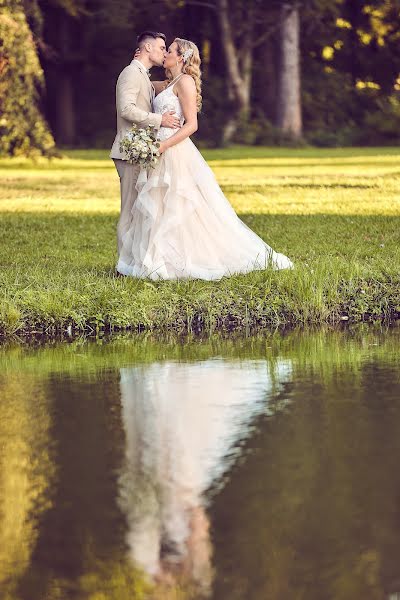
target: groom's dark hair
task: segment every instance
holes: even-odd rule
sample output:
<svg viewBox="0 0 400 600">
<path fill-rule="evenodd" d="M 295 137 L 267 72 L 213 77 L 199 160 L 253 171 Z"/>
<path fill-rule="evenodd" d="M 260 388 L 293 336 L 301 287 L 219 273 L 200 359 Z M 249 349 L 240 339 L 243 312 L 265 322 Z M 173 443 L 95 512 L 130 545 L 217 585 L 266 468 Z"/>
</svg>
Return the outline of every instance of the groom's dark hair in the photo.
<svg viewBox="0 0 400 600">
<path fill-rule="evenodd" d="M 164 40 L 164 42 L 166 42 L 166 38 L 165 34 L 159 32 L 149 31 L 145 31 L 138 35 L 137 39 L 137 43 L 138 47 L 145 39 L 151 38 L 155 39 L 160 38 Z"/>
</svg>

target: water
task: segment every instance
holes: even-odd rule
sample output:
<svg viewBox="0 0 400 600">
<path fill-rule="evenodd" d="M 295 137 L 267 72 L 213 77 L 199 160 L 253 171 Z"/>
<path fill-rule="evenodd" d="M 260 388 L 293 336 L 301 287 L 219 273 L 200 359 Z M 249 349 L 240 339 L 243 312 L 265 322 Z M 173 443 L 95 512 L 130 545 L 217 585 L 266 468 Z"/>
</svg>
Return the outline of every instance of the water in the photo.
<svg viewBox="0 0 400 600">
<path fill-rule="evenodd" d="M 162 340 L 144 336 L 23 346 L 11 343 L 0 349 L 0 598 L 7 600 L 48 600 L 83 599 L 96 600 L 210 598 L 217 600 L 305 599 L 310 600 L 397 600 L 400 596 L 400 328 L 361 327 L 344 331 L 268 334 L 259 337 Z"/>
</svg>

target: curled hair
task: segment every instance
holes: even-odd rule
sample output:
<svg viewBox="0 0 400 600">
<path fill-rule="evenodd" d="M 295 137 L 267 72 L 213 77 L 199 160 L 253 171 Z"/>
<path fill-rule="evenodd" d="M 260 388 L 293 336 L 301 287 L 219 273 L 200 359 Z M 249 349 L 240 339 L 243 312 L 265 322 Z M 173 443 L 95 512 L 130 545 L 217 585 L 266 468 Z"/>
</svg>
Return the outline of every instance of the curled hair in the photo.
<svg viewBox="0 0 400 600">
<path fill-rule="evenodd" d="M 175 38 L 174 42 L 177 44 L 177 52 L 180 57 L 186 54 L 191 54 L 184 60 L 182 72 L 191 76 L 195 83 L 197 95 L 196 101 L 198 113 L 201 109 L 202 105 L 202 100 L 201 89 L 202 85 L 201 80 L 201 72 L 200 68 L 201 62 L 199 51 L 197 46 L 191 41 L 179 38 Z M 189 50 L 193 51 L 188 53 Z"/>
</svg>

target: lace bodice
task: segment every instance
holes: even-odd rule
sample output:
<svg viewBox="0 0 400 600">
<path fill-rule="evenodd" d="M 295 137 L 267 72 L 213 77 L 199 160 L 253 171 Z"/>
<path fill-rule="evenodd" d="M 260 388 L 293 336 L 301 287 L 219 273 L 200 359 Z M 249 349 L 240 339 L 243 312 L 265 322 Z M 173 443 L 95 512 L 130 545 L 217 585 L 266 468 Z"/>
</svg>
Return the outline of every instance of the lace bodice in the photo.
<svg viewBox="0 0 400 600">
<path fill-rule="evenodd" d="M 170 86 L 158 94 L 153 101 L 153 112 L 160 114 L 173 110 L 179 118 L 182 126 L 184 120 L 183 111 L 179 99 L 173 91 L 174 86 Z M 174 134 L 176 130 L 170 128 L 160 127 L 158 134 L 158 138 L 162 141 L 168 138 Z"/>
</svg>

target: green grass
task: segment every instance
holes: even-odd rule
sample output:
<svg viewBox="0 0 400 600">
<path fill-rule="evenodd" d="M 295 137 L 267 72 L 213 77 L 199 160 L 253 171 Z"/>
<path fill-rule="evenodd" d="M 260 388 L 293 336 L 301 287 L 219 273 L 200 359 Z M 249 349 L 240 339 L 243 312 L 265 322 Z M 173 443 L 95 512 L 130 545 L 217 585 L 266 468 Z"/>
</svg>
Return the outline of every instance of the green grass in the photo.
<svg viewBox="0 0 400 600">
<path fill-rule="evenodd" d="M 133 328 L 164 329 L 243 327 L 335 322 L 347 317 L 354 321 L 372 318 L 393 318 L 400 310 L 400 148 L 295 149 L 234 147 L 226 150 L 203 151 L 225 193 L 242 219 L 275 249 L 288 255 L 295 262 L 295 269 L 288 272 L 263 271 L 223 279 L 219 282 L 188 281 L 154 282 L 115 277 L 115 230 L 119 208 L 119 183 L 113 163 L 108 159 L 106 151 L 68 151 L 62 159 L 32 161 L 21 159 L 0 159 L 0 331 L 3 335 L 33 331 L 52 333 L 66 329 L 85 330 Z"/>
</svg>

